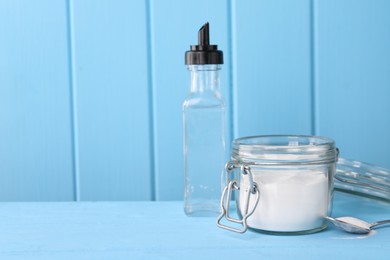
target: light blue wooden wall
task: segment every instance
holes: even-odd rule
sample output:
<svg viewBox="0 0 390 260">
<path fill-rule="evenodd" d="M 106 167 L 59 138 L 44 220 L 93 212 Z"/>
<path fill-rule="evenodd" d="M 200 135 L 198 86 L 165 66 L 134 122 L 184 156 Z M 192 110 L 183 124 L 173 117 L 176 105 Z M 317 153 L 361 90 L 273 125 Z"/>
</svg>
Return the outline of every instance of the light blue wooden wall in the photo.
<svg viewBox="0 0 390 260">
<path fill-rule="evenodd" d="M 250 1 L 246 0 L 187 1 L 179 0 L 35 0 L 0 0 L 0 201 L 144 200 L 182 200 L 183 177 L 181 103 L 188 91 L 189 79 L 184 63 L 184 52 L 197 41 L 197 31 L 204 22 L 209 21 L 211 26 L 211 41 L 224 50 L 225 58 L 222 75 L 222 86 L 229 113 L 229 136 L 234 137 L 263 134 L 308 134 L 325 135 L 336 139 L 342 156 L 390 167 L 390 2 L 385 0 L 332 0 L 328 1 L 304 0 L 289 1 L 275 0 Z"/>
</svg>

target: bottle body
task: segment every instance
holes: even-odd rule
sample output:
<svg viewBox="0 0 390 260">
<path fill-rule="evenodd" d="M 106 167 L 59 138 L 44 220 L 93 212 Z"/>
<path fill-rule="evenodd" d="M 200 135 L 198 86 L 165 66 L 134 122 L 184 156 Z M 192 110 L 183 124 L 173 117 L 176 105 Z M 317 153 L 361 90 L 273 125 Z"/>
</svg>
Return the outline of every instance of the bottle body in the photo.
<svg viewBox="0 0 390 260">
<path fill-rule="evenodd" d="M 225 107 L 221 94 L 219 84 L 219 65 L 188 65 L 191 75 L 191 88 L 190 93 L 183 103 L 183 132 L 184 142 L 185 176 L 184 209 L 186 214 L 190 216 L 216 216 L 219 211 L 219 202 L 221 194 L 222 180 L 226 152 L 225 147 Z"/>
</svg>

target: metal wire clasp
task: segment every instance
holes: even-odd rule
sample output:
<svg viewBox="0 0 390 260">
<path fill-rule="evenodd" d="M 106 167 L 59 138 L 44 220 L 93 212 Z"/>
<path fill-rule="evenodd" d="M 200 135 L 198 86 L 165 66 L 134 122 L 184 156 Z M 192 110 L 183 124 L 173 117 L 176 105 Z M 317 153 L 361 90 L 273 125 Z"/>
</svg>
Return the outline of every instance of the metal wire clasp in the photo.
<svg viewBox="0 0 390 260">
<path fill-rule="evenodd" d="M 258 188 L 256 184 L 253 180 L 253 178 L 250 167 L 247 165 L 237 164 L 234 162 L 228 162 L 225 167 L 225 170 L 227 178 L 227 185 L 224 189 L 221 197 L 220 206 L 221 212 L 217 220 L 217 226 L 221 228 L 240 233 L 246 232 L 248 228 L 247 221 L 248 217 L 252 215 L 258 203 L 260 197 L 260 193 Z M 240 174 L 248 176 L 249 182 L 248 190 L 243 207 L 241 213 L 242 217 L 241 219 L 235 218 L 230 217 L 230 202 L 232 198 L 232 190 L 241 190 L 236 179 L 230 180 L 230 174 L 235 168 L 240 168 Z M 239 224 L 241 224 L 243 228 L 241 229 L 236 228 L 222 224 L 220 223 L 224 217 L 228 221 Z M 255 197 L 255 202 L 252 209 L 249 212 L 249 207 L 252 195 L 256 196 Z"/>
</svg>

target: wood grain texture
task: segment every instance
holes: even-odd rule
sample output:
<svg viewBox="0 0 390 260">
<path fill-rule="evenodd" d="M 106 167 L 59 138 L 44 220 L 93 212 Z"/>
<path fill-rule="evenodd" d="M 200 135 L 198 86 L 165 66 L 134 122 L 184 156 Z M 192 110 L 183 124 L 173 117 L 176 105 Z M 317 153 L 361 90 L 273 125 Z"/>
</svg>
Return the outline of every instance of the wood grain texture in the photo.
<svg viewBox="0 0 390 260">
<path fill-rule="evenodd" d="M 339 230 L 332 226 L 321 232 L 309 235 L 291 236 L 278 236 L 249 231 L 244 234 L 233 233 L 216 227 L 214 218 L 209 217 L 197 218 L 189 218 L 182 211 L 182 202 L 91 202 L 69 203 L 0 203 L 0 213 L 2 217 L 0 239 L 0 258 L 5 259 L 143 259 L 244 259 L 316 259 L 320 260 L 337 259 L 388 259 L 390 248 L 388 241 L 390 234 L 390 228 L 386 227 L 380 228 L 367 235 L 348 234 Z M 344 216 L 354 212 L 354 216 L 370 221 L 388 218 L 390 211 L 388 204 L 356 197 L 335 193 L 334 216 Z"/>
<path fill-rule="evenodd" d="M 0 201 L 37 201 L 60 200 L 73 200 L 74 196 L 70 96 L 66 1 L 42 1 L 38 3 L 30 1 L 0 1 L 0 132 Z"/>
<path fill-rule="evenodd" d="M 390 2 L 386 1 L 348 1 L 317 1 L 316 6 L 316 71 L 317 103 L 318 134 L 332 136 L 336 141 L 341 151 L 341 156 L 390 167 L 390 47 L 390 18 L 389 14 Z"/>
<path fill-rule="evenodd" d="M 150 200 L 152 196 L 151 170 L 152 166 L 149 118 L 149 92 L 147 54 L 146 5 L 144 1 L 72 1 L 71 8 L 73 39 L 74 73 L 75 105 L 77 120 L 77 136 L 79 192 L 80 200 Z"/>
<path fill-rule="evenodd" d="M 311 110 L 311 73 L 310 0 L 303 0 L 290 2 L 282 1 L 238 1 L 232 0 L 232 4 L 233 78 L 234 119 L 235 135 L 237 137 L 266 134 L 311 134 L 312 117 Z"/>
<path fill-rule="evenodd" d="M 206 21 L 210 23 L 211 41 L 225 52 L 221 85 L 228 112 L 229 136 L 239 137 L 263 134 L 314 134 L 328 136 L 336 140 L 342 156 L 384 166 L 390 169 L 390 17 L 388 13 L 390 2 L 383 0 L 335 1 L 300 0 L 296 1 L 266 0 L 257 1 L 243 0 L 190 1 L 172 0 L 106 0 L 96 1 L 56 0 L 16 1 L 2 0 L 0 7 L 0 201 L 86 200 L 177 200 L 183 197 L 184 174 L 182 132 L 182 102 L 189 90 L 189 74 L 184 64 L 184 52 L 197 42 L 197 31 Z"/>
</svg>

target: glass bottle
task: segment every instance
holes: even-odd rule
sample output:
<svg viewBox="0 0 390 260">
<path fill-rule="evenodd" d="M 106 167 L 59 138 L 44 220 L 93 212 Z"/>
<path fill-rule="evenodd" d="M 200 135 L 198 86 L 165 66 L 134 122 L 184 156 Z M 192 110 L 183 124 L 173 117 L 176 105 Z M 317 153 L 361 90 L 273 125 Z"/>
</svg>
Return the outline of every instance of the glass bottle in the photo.
<svg viewBox="0 0 390 260">
<path fill-rule="evenodd" d="M 191 74 L 190 89 L 189 94 L 183 103 L 183 131 L 184 143 L 185 177 L 184 208 L 186 214 L 190 216 L 217 216 L 219 212 L 219 202 L 221 194 L 221 180 L 223 176 L 225 157 L 225 109 L 220 88 L 220 78 L 219 74 L 223 60 L 221 51 L 218 51 L 216 45 L 209 45 L 208 22 L 199 30 L 199 45 L 192 45 L 190 51 L 186 52 L 186 64 Z"/>
</svg>

